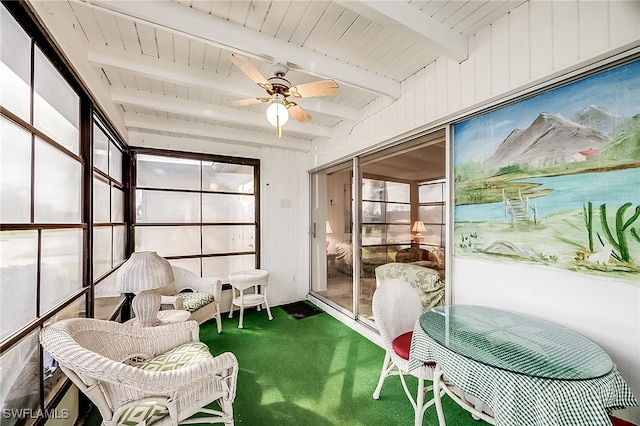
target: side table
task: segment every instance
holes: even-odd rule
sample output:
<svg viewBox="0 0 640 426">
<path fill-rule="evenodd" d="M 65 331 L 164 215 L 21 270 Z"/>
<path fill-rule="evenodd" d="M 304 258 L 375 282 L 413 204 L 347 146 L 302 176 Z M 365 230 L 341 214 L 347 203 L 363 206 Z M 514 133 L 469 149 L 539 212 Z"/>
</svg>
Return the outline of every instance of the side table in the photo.
<svg viewBox="0 0 640 426">
<path fill-rule="evenodd" d="M 269 275 L 268 271 L 260 269 L 240 271 L 229 274 L 229 281 L 232 288 L 232 300 L 229 312 L 229 318 L 233 318 L 233 307 L 237 305 L 240 309 L 238 328 L 243 328 L 243 320 L 244 308 L 256 306 L 260 310 L 261 305 L 264 305 L 267 311 L 269 320 L 273 319 L 267 299 L 267 287 Z M 245 294 L 244 291 L 254 286 L 254 293 Z"/>
<path fill-rule="evenodd" d="M 157 313 L 157 318 L 161 321 L 159 325 L 174 323 L 184 322 L 190 319 L 191 315 L 190 311 L 182 310 L 174 310 L 170 309 L 168 310 L 162 310 Z M 124 323 L 131 326 L 139 326 L 137 318 L 132 318 Z"/>
</svg>

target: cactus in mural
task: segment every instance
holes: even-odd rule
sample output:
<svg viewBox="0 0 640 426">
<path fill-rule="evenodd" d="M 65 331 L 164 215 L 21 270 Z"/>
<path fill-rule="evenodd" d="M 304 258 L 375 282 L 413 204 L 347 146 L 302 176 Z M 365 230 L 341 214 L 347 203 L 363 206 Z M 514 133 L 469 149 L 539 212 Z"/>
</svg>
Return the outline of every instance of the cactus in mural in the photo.
<svg viewBox="0 0 640 426">
<path fill-rule="evenodd" d="M 586 208 L 583 204 L 583 211 L 585 223 L 587 229 L 588 237 L 588 249 L 590 252 L 594 252 L 593 235 L 593 216 L 592 203 L 590 200 Z"/>
<path fill-rule="evenodd" d="M 600 206 L 600 217 L 603 230 L 607 239 L 618 253 L 621 261 L 627 262 L 631 261 L 627 238 L 625 231 L 630 228 L 633 223 L 640 217 L 640 205 L 636 206 L 635 211 L 631 217 L 625 221 L 624 216 L 625 211 L 633 204 L 629 202 L 619 207 L 616 213 L 615 230 L 615 236 L 610 229 L 606 215 L 606 203 Z M 632 228 L 631 229 L 631 236 L 640 242 L 640 238 L 639 232 Z"/>
</svg>

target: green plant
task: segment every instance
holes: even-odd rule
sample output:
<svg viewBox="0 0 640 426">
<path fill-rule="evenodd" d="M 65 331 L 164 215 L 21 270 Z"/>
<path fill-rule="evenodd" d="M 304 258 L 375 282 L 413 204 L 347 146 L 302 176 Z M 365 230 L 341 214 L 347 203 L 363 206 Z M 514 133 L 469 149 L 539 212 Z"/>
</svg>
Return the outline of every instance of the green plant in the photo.
<svg viewBox="0 0 640 426">
<path fill-rule="evenodd" d="M 592 203 L 593 202 L 589 201 L 586 208 L 583 204 L 583 213 L 588 235 L 588 245 L 589 251 L 594 252 L 593 235 L 593 214 Z"/>
<path fill-rule="evenodd" d="M 626 262 L 630 262 L 631 261 L 627 238 L 625 231 L 640 217 L 640 205 L 635 207 L 635 211 L 629 219 L 625 221 L 624 216 L 625 211 L 633 204 L 628 202 L 619 207 L 616 213 L 615 230 L 615 237 L 609 227 L 606 212 L 606 202 L 600 206 L 600 217 L 603 230 L 608 241 L 610 242 L 614 249 L 618 251 L 620 260 Z M 634 239 L 640 241 L 640 234 L 634 229 L 632 227 L 630 232 Z"/>
</svg>

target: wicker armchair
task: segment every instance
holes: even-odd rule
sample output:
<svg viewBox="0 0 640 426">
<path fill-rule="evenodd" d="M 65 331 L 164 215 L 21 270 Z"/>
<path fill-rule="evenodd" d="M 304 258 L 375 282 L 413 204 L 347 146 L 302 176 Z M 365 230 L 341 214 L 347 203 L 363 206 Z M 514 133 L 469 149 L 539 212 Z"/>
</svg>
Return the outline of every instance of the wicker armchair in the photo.
<svg viewBox="0 0 640 426">
<path fill-rule="evenodd" d="M 218 280 L 203 278 L 184 268 L 176 266 L 172 266 L 174 277 L 174 281 L 165 287 L 158 289 L 161 295 L 161 309 L 170 309 L 187 310 L 192 313 L 190 319 L 194 320 L 201 324 L 215 317 L 218 333 L 222 332 L 222 324 L 219 303 L 221 299 L 222 283 Z"/>
<path fill-rule="evenodd" d="M 232 404 L 235 398 L 238 367 L 236 358 L 230 351 L 214 357 L 203 343 L 199 342 L 199 328 L 195 320 L 156 327 L 139 328 L 110 321 L 77 318 L 58 321 L 44 328 L 40 334 L 40 341 L 44 349 L 57 361 L 64 372 L 95 405 L 99 410 L 105 426 L 133 424 L 177 425 L 197 413 L 205 413 L 209 417 L 197 417 L 197 423 L 214 423 L 234 424 Z M 220 410 L 202 408 L 215 401 L 220 405 Z M 196 423 L 192 418 L 188 423 Z"/>
</svg>

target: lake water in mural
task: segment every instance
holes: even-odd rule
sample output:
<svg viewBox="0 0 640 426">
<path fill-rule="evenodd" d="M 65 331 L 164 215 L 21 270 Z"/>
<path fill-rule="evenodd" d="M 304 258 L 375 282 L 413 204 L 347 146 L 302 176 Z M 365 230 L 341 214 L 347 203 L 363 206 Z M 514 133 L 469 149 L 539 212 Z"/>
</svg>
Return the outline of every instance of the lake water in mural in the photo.
<svg viewBox="0 0 640 426">
<path fill-rule="evenodd" d="M 633 202 L 640 205 L 640 168 L 633 168 L 606 172 L 587 173 L 552 177 L 540 177 L 522 180 L 521 182 L 536 184 L 538 190 L 551 190 L 547 195 L 537 198 L 530 199 L 530 203 L 537 207 L 538 217 L 542 218 L 562 211 L 582 209 L 586 199 L 592 201 L 595 206 L 605 203 L 609 206 L 620 206 L 627 202 Z M 492 222 L 510 222 L 510 218 L 505 212 L 505 206 L 502 201 L 493 203 L 455 206 L 455 222 L 481 221 Z"/>
<path fill-rule="evenodd" d="M 584 273 L 614 276 L 640 283 L 640 60 L 612 68 L 454 125 L 454 242 L 456 255 L 476 256 L 510 261 L 546 264 Z"/>
</svg>

